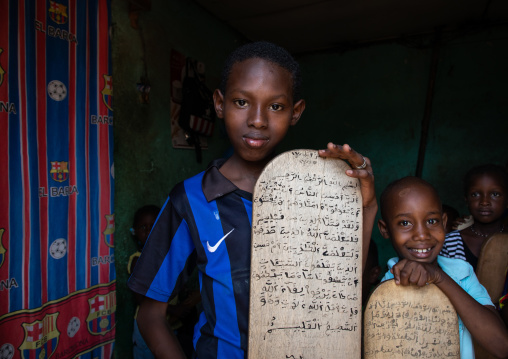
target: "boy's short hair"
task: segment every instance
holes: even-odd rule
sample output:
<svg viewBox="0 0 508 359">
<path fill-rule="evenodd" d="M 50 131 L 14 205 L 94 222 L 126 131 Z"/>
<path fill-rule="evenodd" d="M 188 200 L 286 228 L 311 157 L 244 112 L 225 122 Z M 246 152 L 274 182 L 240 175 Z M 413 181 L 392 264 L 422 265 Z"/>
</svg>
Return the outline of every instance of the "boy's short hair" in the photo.
<svg viewBox="0 0 508 359">
<path fill-rule="evenodd" d="M 467 195 L 468 188 L 469 188 L 474 177 L 481 175 L 490 175 L 498 177 L 503 183 L 503 187 L 508 191 L 508 170 L 504 167 L 498 165 L 492 164 L 485 164 L 477 166 L 472 168 L 468 171 L 464 177 L 463 182 L 463 187 L 464 195 Z"/>
<path fill-rule="evenodd" d="M 230 54 L 226 60 L 222 71 L 221 82 L 219 88 L 223 95 L 225 93 L 228 79 L 234 64 L 253 58 L 259 58 L 276 64 L 287 70 L 291 75 L 293 82 L 293 101 L 298 101 L 301 97 L 300 91 L 301 83 L 301 76 L 299 64 L 288 51 L 281 47 L 272 43 L 264 41 L 249 43 L 239 47 Z"/>
<path fill-rule="evenodd" d="M 395 180 L 388 184 L 381 194 L 380 199 L 380 204 L 381 216 L 383 220 L 386 220 L 386 215 L 388 202 L 387 200 L 389 195 L 391 195 L 394 190 L 403 188 L 413 184 L 421 184 L 429 188 L 435 195 L 439 202 L 440 207 L 442 208 L 441 200 L 435 187 L 428 182 L 418 177 L 412 176 L 408 176 Z"/>
<path fill-rule="evenodd" d="M 143 215 L 150 214 L 155 215 L 153 216 L 157 217 L 160 211 L 159 207 L 155 205 L 145 205 L 137 210 L 134 215 L 133 224 L 136 225 Z"/>
</svg>

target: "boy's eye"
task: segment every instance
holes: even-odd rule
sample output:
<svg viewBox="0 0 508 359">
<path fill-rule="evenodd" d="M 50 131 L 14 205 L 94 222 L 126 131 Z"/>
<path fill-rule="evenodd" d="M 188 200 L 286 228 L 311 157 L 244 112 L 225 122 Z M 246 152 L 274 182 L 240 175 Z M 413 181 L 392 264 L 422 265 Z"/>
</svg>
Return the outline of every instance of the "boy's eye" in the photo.
<svg viewBox="0 0 508 359">
<path fill-rule="evenodd" d="M 434 218 L 433 219 L 429 219 L 428 222 L 430 225 L 438 224 L 439 222 L 439 220 Z"/>
<path fill-rule="evenodd" d="M 283 106 L 279 104 L 271 104 L 270 107 L 271 110 L 274 111 L 281 111 L 283 108 Z"/>
<path fill-rule="evenodd" d="M 479 195 L 479 193 L 477 192 L 473 192 L 469 195 L 472 197 L 478 197 Z"/>
<path fill-rule="evenodd" d="M 403 220 L 399 222 L 399 226 L 400 225 L 404 227 L 406 227 L 410 225 L 411 224 L 410 222 L 406 220 Z"/>
<path fill-rule="evenodd" d="M 497 192 L 493 192 L 491 196 L 494 197 L 500 197 L 501 195 L 501 193 Z"/>
<path fill-rule="evenodd" d="M 238 100 L 234 100 L 233 102 L 240 107 L 246 107 L 247 103 L 246 100 L 240 99 L 236 99 Z"/>
</svg>

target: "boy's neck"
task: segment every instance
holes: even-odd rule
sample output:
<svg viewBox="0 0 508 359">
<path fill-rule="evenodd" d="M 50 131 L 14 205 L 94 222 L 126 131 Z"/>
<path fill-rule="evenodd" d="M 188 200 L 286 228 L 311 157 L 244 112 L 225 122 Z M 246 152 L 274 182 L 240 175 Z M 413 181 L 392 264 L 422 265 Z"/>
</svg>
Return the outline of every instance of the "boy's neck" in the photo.
<svg viewBox="0 0 508 359">
<path fill-rule="evenodd" d="M 221 166 L 220 171 L 223 175 L 240 189 L 252 193 L 256 182 L 265 166 L 272 158 L 267 158 L 265 161 L 253 162 L 246 161 L 237 156 L 233 155 Z"/>
</svg>

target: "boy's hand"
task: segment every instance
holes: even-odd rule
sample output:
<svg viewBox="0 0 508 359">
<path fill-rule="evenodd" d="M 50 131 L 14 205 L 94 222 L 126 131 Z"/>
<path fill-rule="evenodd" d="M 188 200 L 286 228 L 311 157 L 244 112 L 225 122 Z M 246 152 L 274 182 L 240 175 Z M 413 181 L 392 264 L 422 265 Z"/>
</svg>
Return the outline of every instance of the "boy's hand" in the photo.
<svg viewBox="0 0 508 359">
<path fill-rule="evenodd" d="M 354 168 L 346 170 L 346 175 L 359 179 L 360 183 L 360 188 L 362 196 L 363 216 L 362 259 L 362 273 L 363 273 L 368 255 L 369 246 L 375 219 L 378 207 L 375 192 L 373 171 L 371 165 L 370 160 L 352 149 L 347 143 L 342 146 L 334 144 L 330 142 L 325 150 L 319 150 L 319 156 L 324 157 L 339 158 L 346 161 Z"/>
<path fill-rule="evenodd" d="M 346 174 L 351 177 L 358 178 L 360 182 L 363 203 L 363 207 L 366 208 L 373 206 L 377 207 L 377 203 L 375 194 L 373 170 L 372 169 L 370 160 L 352 149 L 347 143 L 342 146 L 336 145 L 331 142 L 327 144 L 327 149 L 319 150 L 319 156 L 324 157 L 340 158 L 347 161 L 351 165 L 353 169 L 346 171 Z"/>
<path fill-rule="evenodd" d="M 395 283 L 405 286 L 414 285 L 421 287 L 432 283 L 437 284 L 442 281 L 444 272 L 441 269 L 437 264 L 418 262 L 405 259 L 401 259 L 397 264 L 392 267 L 391 272 L 394 275 Z"/>
</svg>

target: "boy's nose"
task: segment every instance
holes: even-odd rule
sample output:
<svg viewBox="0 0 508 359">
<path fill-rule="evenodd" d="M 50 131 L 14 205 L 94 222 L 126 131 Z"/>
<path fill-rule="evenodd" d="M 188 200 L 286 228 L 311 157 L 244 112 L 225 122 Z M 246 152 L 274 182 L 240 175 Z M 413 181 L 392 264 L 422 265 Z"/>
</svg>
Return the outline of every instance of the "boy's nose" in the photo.
<svg viewBox="0 0 508 359">
<path fill-rule="evenodd" d="M 267 127 L 268 120 L 267 122 L 267 120 L 265 110 L 264 112 L 261 106 L 254 107 L 254 105 L 251 112 L 249 115 L 249 123 L 248 121 L 249 126 L 252 126 L 256 128 L 263 128 Z"/>
<path fill-rule="evenodd" d="M 480 195 L 480 205 L 481 205 L 485 206 L 490 205 L 490 197 L 487 195 Z"/>
<path fill-rule="evenodd" d="M 425 240 L 429 238 L 430 236 L 430 232 L 426 225 L 424 224 L 419 224 L 421 225 L 417 225 L 415 228 L 414 238 L 417 240 Z"/>
</svg>

